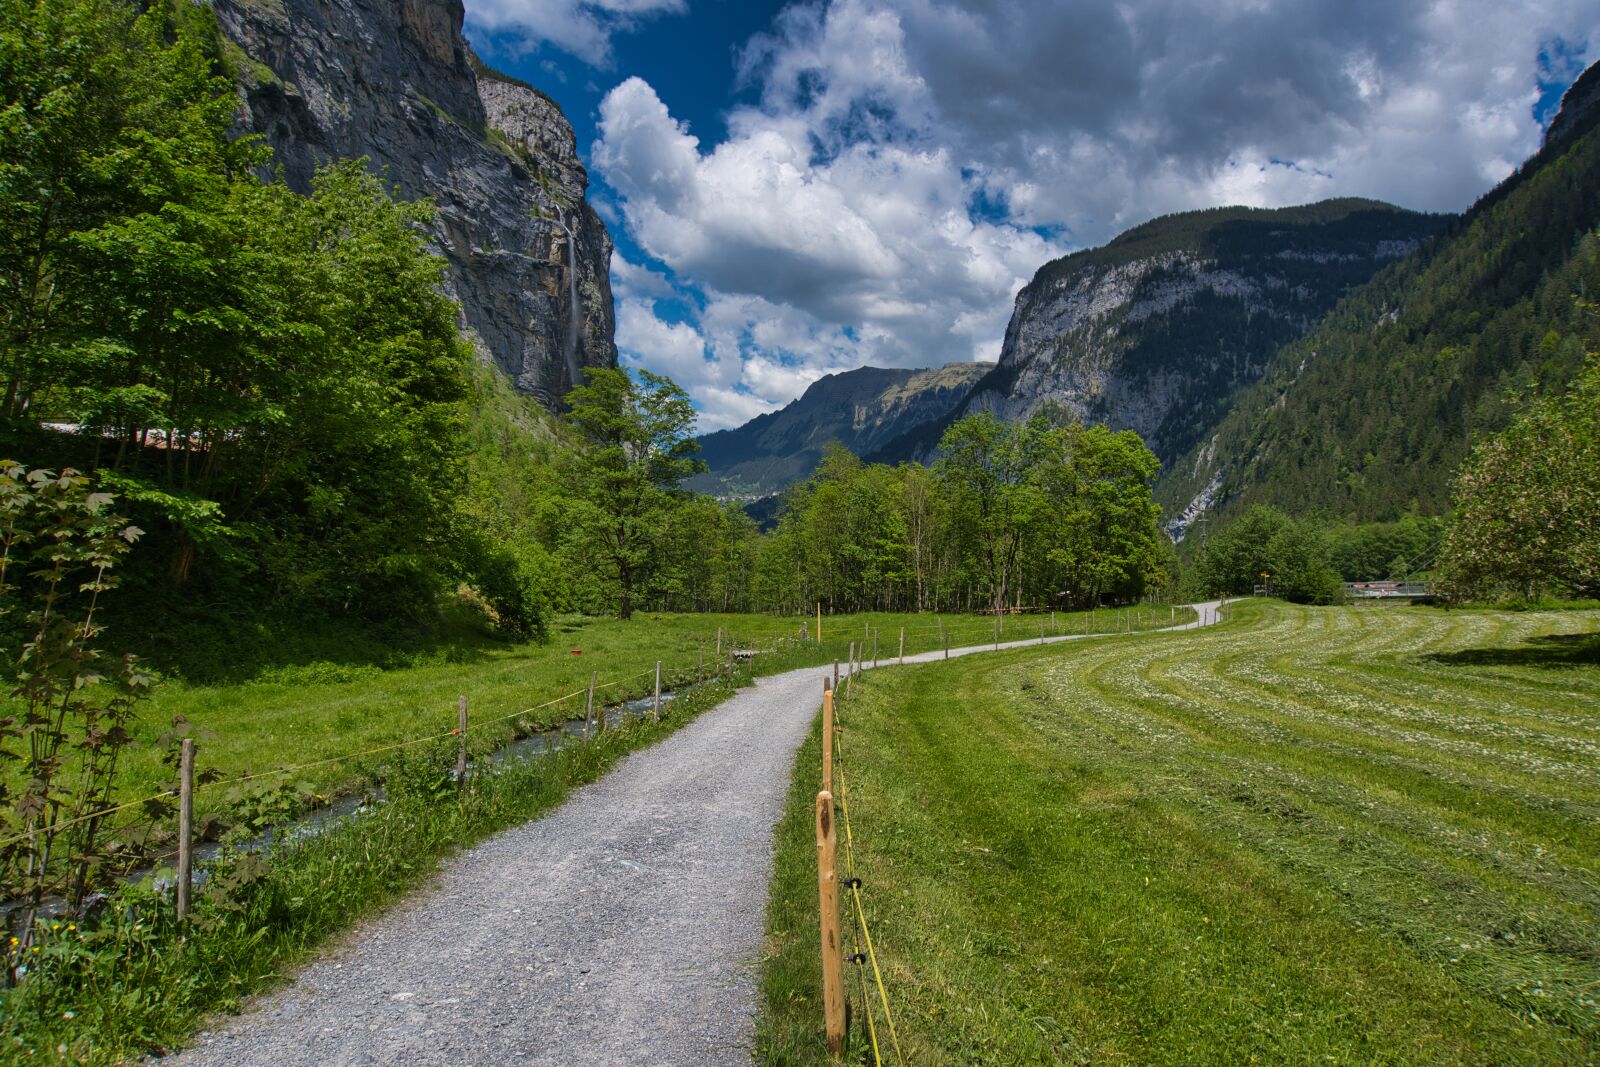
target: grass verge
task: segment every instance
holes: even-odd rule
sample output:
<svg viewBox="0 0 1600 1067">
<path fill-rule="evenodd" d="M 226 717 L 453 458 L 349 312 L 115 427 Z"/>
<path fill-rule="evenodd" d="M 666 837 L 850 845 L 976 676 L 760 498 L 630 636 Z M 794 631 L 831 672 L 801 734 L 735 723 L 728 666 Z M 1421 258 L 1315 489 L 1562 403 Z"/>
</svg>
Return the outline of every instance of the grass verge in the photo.
<svg viewBox="0 0 1600 1067">
<path fill-rule="evenodd" d="M 187 925 L 176 923 L 170 898 L 146 884 L 118 892 L 91 920 L 55 922 L 39 953 L 30 955 L 26 980 L 0 997 L 0 1062 L 114 1065 L 184 1044 L 205 1014 L 234 1009 L 243 998 L 283 977 L 330 936 L 398 899 L 424 882 L 444 857 L 485 837 L 538 816 L 559 804 L 572 788 L 600 778 L 622 755 L 658 740 L 732 694 L 734 682 L 717 682 L 698 687 L 664 709 L 662 721 L 641 720 L 545 757 L 471 776 L 459 795 L 450 776 L 454 746 L 418 747 L 391 760 L 384 772 L 390 801 L 313 837 L 281 842 L 267 857 L 249 853 L 228 853 L 210 868 Z"/>
<path fill-rule="evenodd" d="M 1584 641 L 1600 624 L 1598 612 L 1445 612 L 1391 606 L 1312 609 L 1249 601 L 1219 628 L 1118 642 L 1092 641 L 867 675 L 839 714 L 856 864 L 907 1063 L 1193 1063 L 1584 1064 L 1600 1058 L 1600 666 L 1547 652 Z M 812 739 L 780 825 L 762 985 L 759 1058 L 770 1065 L 827 1063 L 821 1040 L 813 806 L 818 752 Z M 856 975 L 846 972 L 859 1025 L 866 1000 Z"/>
</svg>

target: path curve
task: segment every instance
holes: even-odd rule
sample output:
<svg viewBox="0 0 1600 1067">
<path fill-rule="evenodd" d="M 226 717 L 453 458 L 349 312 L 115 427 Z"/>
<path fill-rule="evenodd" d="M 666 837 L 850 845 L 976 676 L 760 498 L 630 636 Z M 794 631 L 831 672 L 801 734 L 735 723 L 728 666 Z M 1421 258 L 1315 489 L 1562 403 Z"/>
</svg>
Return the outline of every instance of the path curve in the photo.
<svg viewBox="0 0 1600 1067">
<path fill-rule="evenodd" d="M 772 835 L 787 793 L 793 760 L 818 711 L 822 667 L 766 676 L 653 746 L 626 756 L 603 779 L 577 790 L 554 812 L 473 846 L 446 863 L 433 883 L 354 931 L 342 944 L 303 969 L 293 983 L 197 1038 L 194 1047 L 158 1061 L 165 1067 L 349 1067 L 357 1065 L 689 1065 L 750 1063 L 757 1009 L 757 975 L 772 862 Z M 1175 630 L 1214 623 L 1217 603 L 1197 604 L 1198 619 Z M 990 650 L 988 645 L 950 650 L 951 658 Z M 908 664 L 943 658 L 936 652 L 906 657 Z M 1037 645 L 1036 640 L 1000 643 L 1001 649 Z M 1072 635 L 1045 638 L 1046 644 L 1084 637 Z"/>
</svg>

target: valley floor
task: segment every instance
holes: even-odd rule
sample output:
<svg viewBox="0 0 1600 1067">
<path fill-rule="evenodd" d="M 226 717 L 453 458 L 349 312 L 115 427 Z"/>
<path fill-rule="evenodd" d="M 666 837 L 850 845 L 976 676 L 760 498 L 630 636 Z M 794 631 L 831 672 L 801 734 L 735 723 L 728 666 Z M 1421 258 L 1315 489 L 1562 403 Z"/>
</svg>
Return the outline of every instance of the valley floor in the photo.
<svg viewBox="0 0 1600 1067">
<path fill-rule="evenodd" d="M 1235 605 L 1225 625 L 1203 631 L 1040 648 L 863 677 L 840 711 L 841 774 L 853 823 L 853 860 L 906 1063 L 1594 1063 L 1600 1051 L 1600 612 L 1458 612 L 1391 606 L 1310 609 L 1256 600 Z M 771 1064 L 823 1063 L 813 813 L 819 740 L 815 730 L 802 753 L 779 834 L 762 988 L 759 1058 Z M 869 973 L 846 968 L 855 1020 L 852 1059 L 864 1052 L 863 1016 L 871 1003 L 885 1062 L 896 1060 Z"/>
<path fill-rule="evenodd" d="M 601 779 L 578 790 L 549 815 L 505 831 L 453 857 L 430 886 L 356 928 L 340 947 L 309 964 L 288 987 L 264 998 L 238 1018 L 223 1020 L 168 1062 L 185 1067 L 318 1067 L 348 1064 L 748 1064 L 753 1043 L 763 916 L 772 868 L 773 827 L 781 812 L 793 758 L 818 710 L 822 666 L 772 674 L 621 761 Z M 1200 620 L 1188 609 L 1161 610 L 1159 620 L 1198 626 L 1215 619 L 1215 605 L 1204 605 Z M 1081 634 L 1049 636 L 1031 619 L 1028 641 L 1079 642 Z M 1019 647 L 1003 643 L 951 649 L 952 658 Z M 906 656 L 908 662 L 943 661 L 943 648 Z M 1135 632 L 1106 640 L 1125 643 L 1149 639 Z"/>
<path fill-rule="evenodd" d="M 456 724 L 458 696 L 466 695 L 470 708 L 469 738 L 474 752 L 489 751 L 518 736 L 584 717 L 587 687 L 594 672 L 601 704 L 650 695 L 655 663 L 661 662 L 667 689 L 716 670 L 731 648 L 756 653 L 741 664 L 761 675 L 848 658 L 851 641 L 876 646 L 882 660 L 895 656 L 902 627 L 908 655 L 938 648 L 946 636 L 958 646 L 983 641 L 994 632 L 994 619 L 982 616 L 880 613 L 824 616 L 822 643 L 816 642 L 815 619 L 754 614 L 638 614 L 630 621 L 574 617 L 555 621 L 548 644 L 462 640 L 419 655 L 416 663 L 383 668 L 331 647 L 312 662 L 275 667 L 242 682 L 223 685 L 159 685 L 132 726 L 136 737 L 119 774 L 119 803 L 168 791 L 176 782 L 166 739 L 186 733 L 198 738 L 198 766 L 217 770 L 220 779 L 199 789 L 195 805 L 202 822 L 213 816 L 224 825 L 255 817 L 281 821 L 299 798 L 366 790 L 396 746 L 450 731 Z M 1186 608 L 1163 607 L 1004 617 L 999 625 L 1002 640 L 1018 640 L 1044 630 L 1053 635 L 1150 628 L 1184 620 Z"/>
</svg>

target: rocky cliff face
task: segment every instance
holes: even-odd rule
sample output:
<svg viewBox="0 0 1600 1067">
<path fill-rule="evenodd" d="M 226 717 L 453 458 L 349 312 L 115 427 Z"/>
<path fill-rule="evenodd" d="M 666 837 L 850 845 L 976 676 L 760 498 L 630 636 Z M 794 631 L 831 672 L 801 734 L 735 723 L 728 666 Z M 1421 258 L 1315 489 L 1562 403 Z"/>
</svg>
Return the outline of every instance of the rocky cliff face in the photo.
<svg viewBox="0 0 1600 1067">
<path fill-rule="evenodd" d="M 1273 354 L 1321 319 L 1342 295 L 1388 263 L 1407 254 L 1445 222 L 1444 217 L 1420 215 L 1372 201 L 1342 200 L 1283 210 L 1221 209 L 1168 216 L 1127 232 L 1102 248 L 1084 251 L 1047 264 L 1018 295 L 998 366 L 976 389 L 958 414 L 987 409 L 1006 419 L 1021 419 L 1053 403 L 1078 420 L 1137 431 L 1166 463 L 1185 453 L 1222 418 L 1235 392 L 1259 379 Z"/>
<path fill-rule="evenodd" d="M 555 103 L 532 88 L 482 67 L 461 35 L 461 0 L 213 0 L 223 31 L 242 53 L 241 126 L 264 136 L 290 185 L 305 191 L 317 166 L 334 158 L 365 157 L 409 199 L 431 198 L 439 211 L 434 243 L 450 264 L 448 284 L 482 350 L 520 388 L 554 410 L 582 367 L 615 366 L 614 324 L 609 279 L 611 243 L 603 224 L 584 200 L 588 176 L 578 159 L 573 132 Z"/>
<path fill-rule="evenodd" d="M 943 418 L 965 398 L 973 385 L 994 366 L 987 363 L 950 363 L 934 369 L 904 369 L 864 368 L 825 377 L 812 384 L 802 396 L 779 411 L 763 415 L 738 428 L 700 437 L 701 456 L 712 470 L 691 482 L 700 491 L 736 496 L 756 496 L 776 492 L 811 475 L 827 444 L 836 442 L 864 457 L 888 442 Z"/>
<path fill-rule="evenodd" d="M 1587 68 L 1564 93 L 1559 110 L 1547 129 L 1544 140 L 1544 146 L 1557 146 L 1562 142 L 1578 136 L 1594 123 L 1596 116 L 1600 111 L 1600 62 Z"/>
</svg>

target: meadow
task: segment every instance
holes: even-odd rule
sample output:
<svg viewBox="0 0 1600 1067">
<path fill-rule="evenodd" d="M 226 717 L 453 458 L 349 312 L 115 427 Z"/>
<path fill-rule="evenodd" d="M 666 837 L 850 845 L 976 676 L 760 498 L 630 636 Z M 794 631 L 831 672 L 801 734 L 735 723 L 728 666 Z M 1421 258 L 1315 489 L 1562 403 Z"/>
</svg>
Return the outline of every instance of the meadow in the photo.
<svg viewBox="0 0 1600 1067">
<path fill-rule="evenodd" d="M 176 784 L 168 759 L 174 735 L 196 736 L 199 767 L 216 771 L 217 778 L 197 791 L 196 815 L 210 827 L 245 818 L 271 819 L 314 797 L 326 799 L 367 788 L 397 745 L 449 733 L 456 725 L 458 696 L 469 697 L 469 741 L 473 752 L 488 751 L 518 737 L 583 717 L 591 671 L 598 675 L 597 702 L 615 703 L 652 694 L 655 663 L 663 662 L 663 685 L 669 689 L 718 670 L 719 630 L 723 662 L 732 648 L 755 653 L 747 664 L 757 675 L 847 659 L 852 640 L 870 647 L 874 630 L 882 660 L 897 654 L 900 628 L 906 628 L 906 653 L 933 650 L 946 638 L 958 645 L 989 641 L 998 631 L 993 616 L 872 613 L 823 617 L 823 642 L 815 641 L 816 620 L 756 614 L 638 614 L 630 621 L 574 617 L 554 620 L 549 643 L 503 643 L 468 634 L 397 664 L 380 665 L 332 648 L 296 663 L 263 668 L 246 680 L 217 685 L 161 684 L 143 706 L 117 782 L 122 803 L 163 792 Z M 1192 617 L 1186 610 L 1164 606 L 1070 614 L 1002 616 L 997 626 L 1001 640 L 1019 640 L 1036 635 L 1129 627 L 1147 629 Z M 130 809 L 122 818 L 137 822 L 139 809 Z"/>
<path fill-rule="evenodd" d="M 853 860 L 906 1063 L 1595 1063 L 1600 1041 L 1600 612 L 1455 611 L 1395 606 L 1311 608 L 1248 600 L 1213 630 L 1081 642 L 865 675 L 840 712 L 842 765 L 853 829 Z M 770 1064 L 823 1063 L 813 810 L 817 737 L 802 754 L 780 833 L 762 981 L 761 1059 Z M 846 966 L 855 1016 L 852 1058 L 862 1054 L 869 976 Z M 895 1062 L 881 1012 L 873 1011 L 886 1062 Z"/>
</svg>

